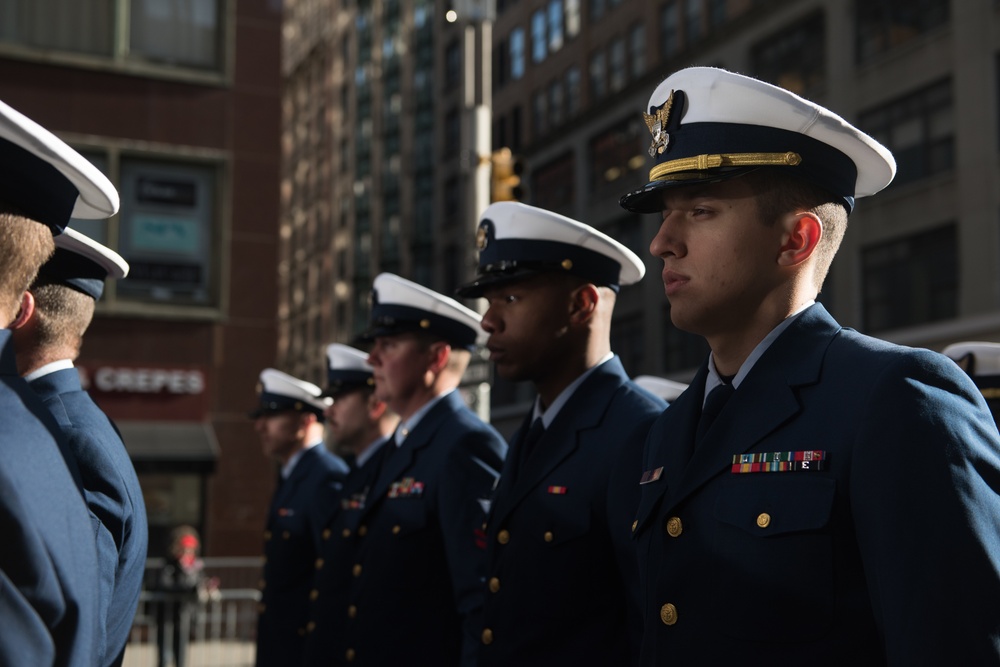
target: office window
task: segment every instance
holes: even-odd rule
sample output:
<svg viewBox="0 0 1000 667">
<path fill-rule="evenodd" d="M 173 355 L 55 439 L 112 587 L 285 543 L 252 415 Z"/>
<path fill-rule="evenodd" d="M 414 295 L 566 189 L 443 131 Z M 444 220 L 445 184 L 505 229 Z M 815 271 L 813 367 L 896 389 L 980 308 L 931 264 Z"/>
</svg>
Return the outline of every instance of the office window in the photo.
<svg viewBox="0 0 1000 667">
<path fill-rule="evenodd" d="M 602 50 L 591 55 L 589 70 L 590 98 L 591 104 L 606 96 L 607 92 L 607 83 L 606 60 L 605 54 Z"/>
<path fill-rule="evenodd" d="M 680 50 L 679 27 L 679 21 L 677 0 L 670 0 L 661 8 L 661 26 L 660 24 L 661 37 L 660 42 L 661 46 L 660 50 L 662 58 L 669 59 L 679 54 Z"/>
<path fill-rule="evenodd" d="M 867 332 L 875 332 L 952 318 L 957 315 L 958 291 L 958 241 L 957 226 L 952 223 L 935 229 L 866 248 L 862 253 L 864 326 Z"/>
<path fill-rule="evenodd" d="M 531 176 L 531 182 L 532 202 L 535 206 L 567 215 L 572 215 L 575 191 L 574 160 L 573 152 L 569 152 L 532 171 Z"/>
<path fill-rule="evenodd" d="M 612 40 L 609 50 L 609 86 L 611 92 L 617 92 L 623 89 L 625 85 L 627 77 L 626 52 L 624 38 L 618 37 Z"/>
<path fill-rule="evenodd" d="M 699 42 L 703 35 L 702 10 L 702 0 L 686 0 L 685 7 L 684 35 L 685 39 L 685 48 L 690 49 Z"/>
<path fill-rule="evenodd" d="M 545 58 L 547 54 L 546 17 L 545 11 L 540 9 L 532 15 L 531 30 L 532 28 L 532 58 L 533 62 L 538 63 L 542 62 Z"/>
<path fill-rule="evenodd" d="M 801 95 L 808 96 L 821 88 L 825 82 L 825 17 L 821 10 L 763 39 L 750 50 L 753 72 L 757 77 Z"/>
<path fill-rule="evenodd" d="M 854 3 L 856 26 L 856 58 L 859 63 L 864 63 L 934 28 L 948 23 L 950 8 L 949 0 L 858 0 Z"/>
<path fill-rule="evenodd" d="M 552 0 L 548 6 L 548 48 L 550 53 L 554 53 L 563 47 L 563 5 L 562 0 Z"/>
<path fill-rule="evenodd" d="M 565 101 L 564 84 L 562 78 L 557 78 L 550 83 L 549 88 L 549 110 L 550 126 L 555 128 L 561 125 L 565 120 Z"/>
<path fill-rule="evenodd" d="M 565 5 L 565 30 L 567 38 L 575 37 L 579 33 L 581 25 L 581 0 L 566 0 Z"/>
<path fill-rule="evenodd" d="M 519 80 L 524 76 L 525 68 L 525 33 L 523 28 L 518 27 L 512 30 L 510 37 L 510 75 L 512 80 Z"/>
<path fill-rule="evenodd" d="M 218 72 L 223 70 L 224 0 L 202 0 L 198 2 L 165 2 L 160 0 L 39 0 L 0 0 L 0 42 L 41 50 L 48 57 L 51 52 L 105 58 L 121 64 L 143 63 L 196 70 Z M 128 19 L 127 30 L 120 22 Z"/>
<path fill-rule="evenodd" d="M 859 126 L 889 148 L 893 153 L 897 163 L 897 174 L 891 187 L 910 182 L 935 174 L 951 170 L 954 164 L 954 125 L 951 81 L 946 79 L 914 93 L 859 115 Z"/>
<path fill-rule="evenodd" d="M 630 71 L 630 78 L 634 80 L 642 76 L 645 72 L 645 50 L 646 46 L 645 37 L 645 25 L 638 23 L 632 26 L 629 31 L 629 49 Z"/>
<path fill-rule="evenodd" d="M 457 109 L 452 108 L 447 111 L 444 124 L 444 153 L 445 157 L 456 155 L 461 147 L 461 128 L 460 115 Z"/>
<path fill-rule="evenodd" d="M 602 17 L 605 11 L 606 4 L 605 0 L 590 0 L 589 7 L 590 21 L 595 22 Z"/>
<path fill-rule="evenodd" d="M 445 51 L 445 84 L 444 89 L 447 91 L 453 90 L 459 86 L 462 82 L 462 53 L 458 39 L 453 39 L 447 45 Z"/>
<path fill-rule="evenodd" d="M 616 192 L 621 194 L 622 187 L 620 179 L 632 172 L 646 167 L 645 141 L 649 132 L 640 120 L 631 118 L 611 127 L 593 138 L 590 142 L 590 193 L 592 198 L 606 197 Z"/>
<path fill-rule="evenodd" d="M 547 94 L 545 89 L 535 90 L 532 96 L 532 110 L 533 138 L 536 140 L 542 137 L 549 129 L 548 122 L 548 103 Z"/>
<path fill-rule="evenodd" d="M 218 166 L 206 164 L 171 162 L 125 156 L 120 161 L 121 210 L 119 216 L 119 234 L 116 250 L 130 263 L 129 277 L 115 285 L 118 300 L 195 305 L 218 305 L 216 287 L 218 228 Z"/>
<path fill-rule="evenodd" d="M 493 61 L 492 66 L 493 70 L 494 84 L 496 88 L 502 88 L 507 82 L 510 70 L 510 60 L 509 58 L 510 48 L 508 39 L 501 39 L 496 47 L 493 51 Z"/>
<path fill-rule="evenodd" d="M 566 73 L 567 109 L 567 115 L 570 119 L 574 117 L 582 110 L 582 77 L 579 67 L 574 65 L 569 68 Z"/>
</svg>

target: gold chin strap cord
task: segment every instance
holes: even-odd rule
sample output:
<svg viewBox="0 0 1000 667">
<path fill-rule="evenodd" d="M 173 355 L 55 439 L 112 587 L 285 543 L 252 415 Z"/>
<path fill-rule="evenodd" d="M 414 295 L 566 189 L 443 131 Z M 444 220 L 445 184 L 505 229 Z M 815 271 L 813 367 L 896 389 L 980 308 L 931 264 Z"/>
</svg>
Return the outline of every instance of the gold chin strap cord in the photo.
<svg viewBox="0 0 1000 667">
<path fill-rule="evenodd" d="M 683 180 L 684 176 L 678 174 L 682 172 L 703 171 L 724 167 L 769 166 L 795 166 L 801 163 L 801 156 L 793 151 L 783 153 L 753 153 L 731 154 L 706 154 L 664 162 L 651 169 L 649 175 L 649 181 Z"/>
</svg>

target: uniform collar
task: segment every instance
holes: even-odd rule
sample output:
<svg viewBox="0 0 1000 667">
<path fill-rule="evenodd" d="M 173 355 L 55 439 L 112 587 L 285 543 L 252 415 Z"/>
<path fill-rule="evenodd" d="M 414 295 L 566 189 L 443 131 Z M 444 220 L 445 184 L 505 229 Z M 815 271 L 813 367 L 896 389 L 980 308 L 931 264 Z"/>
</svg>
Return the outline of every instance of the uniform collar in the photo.
<svg viewBox="0 0 1000 667">
<path fill-rule="evenodd" d="M 548 428 L 555 419 L 562 408 L 570 399 L 580 385 L 598 368 L 614 358 L 614 354 L 610 352 L 598 362 L 579 376 L 561 392 L 549 407 L 543 410 L 541 406 L 540 396 L 536 396 L 532 416 L 532 423 L 536 418 L 541 417 L 545 428 Z"/>
</svg>

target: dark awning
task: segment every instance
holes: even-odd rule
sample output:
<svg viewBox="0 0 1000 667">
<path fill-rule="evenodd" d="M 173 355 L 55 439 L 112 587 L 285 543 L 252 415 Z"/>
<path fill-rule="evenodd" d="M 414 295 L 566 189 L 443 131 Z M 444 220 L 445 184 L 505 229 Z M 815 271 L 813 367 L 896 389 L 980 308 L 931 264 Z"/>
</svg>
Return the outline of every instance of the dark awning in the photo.
<svg viewBox="0 0 1000 667">
<path fill-rule="evenodd" d="M 203 422 L 151 421 L 116 421 L 127 450 L 137 471 L 142 472 L 192 472 L 213 473 L 219 449 L 215 433 L 211 424 Z"/>
</svg>

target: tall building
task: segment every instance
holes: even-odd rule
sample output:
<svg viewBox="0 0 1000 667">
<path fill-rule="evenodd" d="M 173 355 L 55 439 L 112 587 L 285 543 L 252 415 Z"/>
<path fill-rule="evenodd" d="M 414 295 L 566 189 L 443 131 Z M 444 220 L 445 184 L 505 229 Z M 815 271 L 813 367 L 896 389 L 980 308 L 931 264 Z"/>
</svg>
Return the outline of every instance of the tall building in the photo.
<svg viewBox="0 0 1000 667">
<path fill-rule="evenodd" d="M 451 21 L 442 3 L 428 0 L 286 0 L 283 68 L 282 199 L 279 326 L 279 360 L 289 371 L 317 382 L 324 381 L 324 346 L 331 342 L 351 343 L 367 324 L 372 279 L 382 271 L 394 272 L 448 295 L 470 275 L 475 259 L 472 253 L 475 225 L 468 192 L 477 173 L 485 177 L 485 170 L 470 155 L 469 143 L 475 107 L 482 107 L 482 87 L 467 86 L 466 55 L 473 54 L 482 69 L 491 48 L 478 32 L 469 33 L 467 23 Z M 487 367 L 480 363 L 466 377 L 470 381 Z M 481 154 L 489 154 L 488 142 L 481 147 Z M 488 118 L 480 123 L 488 131 Z"/>
<path fill-rule="evenodd" d="M 73 221 L 72 226 L 117 250 L 132 266 L 128 278 L 107 287 L 77 363 L 97 403 L 117 422 L 137 470 L 149 513 L 151 557 L 165 555 L 168 532 L 178 524 L 191 524 L 201 532 L 207 556 L 256 555 L 275 471 L 261 452 L 246 412 L 254 405 L 258 371 L 275 364 L 279 162 L 281 3 L 275 0 L 203 0 L 187 3 L 121 0 L 0 0 L 0 99 L 53 131 L 93 161 L 117 185 L 122 201 L 120 213 L 108 221 Z"/>
<path fill-rule="evenodd" d="M 648 276 L 640 285 L 621 290 L 612 342 L 630 374 L 653 373 L 687 381 L 707 350 L 702 340 L 674 329 L 658 277 L 660 264 L 646 249 L 660 221 L 622 211 L 617 198 L 647 182 L 649 134 L 640 116 L 655 85 L 673 70 L 692 65 L 720 66 L 779 84 L 830 108 L 879 139 L 894 152 L 900 167 L 895 183 L 875 198 L 860 201 L 820 299 L 843 324 L 893 341 L 939 349 L 952 341 L 973 338 L 1000 341 L 1000 179 L 997 96 L 1000 85 L 1000 5 L 994 2 L 852 0 L 497 0 L 487 36 L 492 47 L 487 58 L 464 38 L 462 13 L 491 3 L 364 0 L 339 5 L 332 13 L 340 17 L 321 50 L 334 63 L 326 111 L 336 138 L 328 142 L 332 192 L 328 199 L 331 240 L 301 241 L 311 218 L 305 206 L 289 205 L 289 192 L 308 200 L 294 179 L 325 176 L 296 160 L 286 161 L 283 269 L 281 358 L 318 374 L 320 344 L 356 333 L 366 311 L 364 287 L 379 270 L 393 270 L 444 291 L 472 267 L 465 245 L 475 226 L 468 201 L 474 183 L 464 162 L 471 140 L 462 95 L 480 81 L 468 73 L 489 72 L 492 149 L 509 148 L 527 167 L 521 178 L 526 202 L 573 216 L 618 238 L 647 260 Z M 532 389 L 496 380 L 492 389 L 492 419 L 506 432 L 523 417 Z M 294 145 L 306 151 L 308 135 L 286 94 L 286 160 Z M 308 78 L 306 49 L 295 45 L 301 56 L 285 69 L 290 91 Z M 309 316 L 310 309 L 325 309 L 324 319 Z M 450 9 L 457 10 L 458 22 L 446 21 Z M 289 6 L 323 5 L 299 0 Z M 331 273 L 312 275 L 316 265 Z"/>
</svg>

